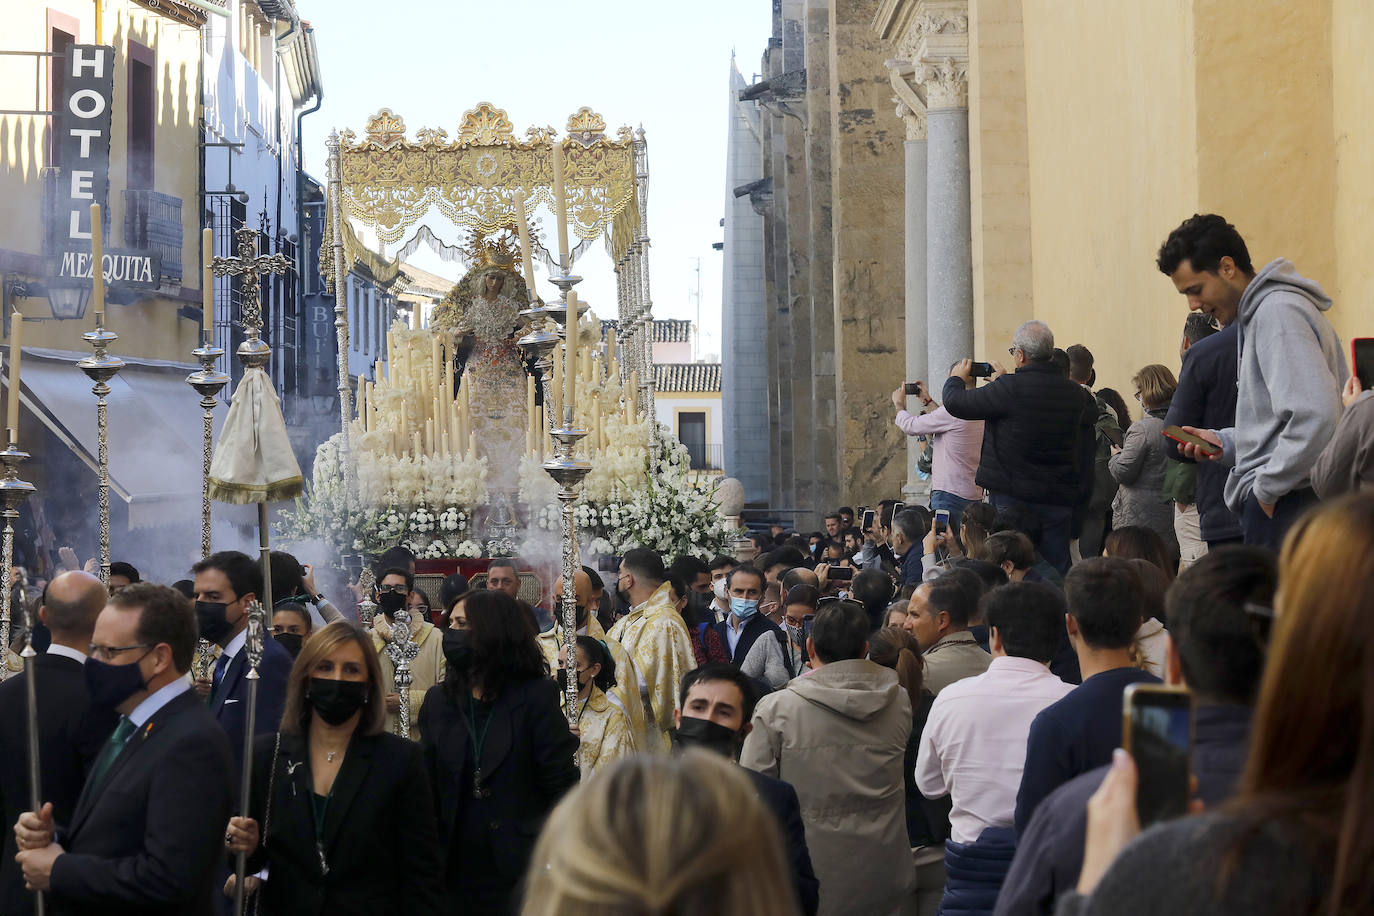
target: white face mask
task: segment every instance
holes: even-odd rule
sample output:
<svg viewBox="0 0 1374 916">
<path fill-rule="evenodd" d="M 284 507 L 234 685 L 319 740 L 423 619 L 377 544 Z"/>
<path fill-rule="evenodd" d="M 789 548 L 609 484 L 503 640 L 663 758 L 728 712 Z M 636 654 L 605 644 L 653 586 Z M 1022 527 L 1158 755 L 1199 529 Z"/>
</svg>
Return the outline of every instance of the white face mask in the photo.
<svg viewBox="0 0 1374 916">
<path fill-rule="evenodd" d="M 713 582 L 713 592 L 717 599 L 724 601 L 727 599 L 727 578 L 723 577 Z"/>
</svg>

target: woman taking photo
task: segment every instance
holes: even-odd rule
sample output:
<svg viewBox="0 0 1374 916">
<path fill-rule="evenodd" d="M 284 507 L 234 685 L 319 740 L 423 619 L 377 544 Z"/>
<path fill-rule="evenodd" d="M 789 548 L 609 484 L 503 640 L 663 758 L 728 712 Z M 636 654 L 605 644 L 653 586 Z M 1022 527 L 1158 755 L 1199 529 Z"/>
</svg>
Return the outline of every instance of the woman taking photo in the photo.
<svg viewBox="0 0 1374 916">
<path fill-rule="evenodd" d="M 260 736 L 255 747 L 250 818 L 231 818 L 225 836 L 230 853 L 247 853 L 249 875 L 266 867 L 270 875 L 260 886 L 260 912 L 267 914 L 342 914 L 407 916 L 442 913 L 441 864 L 433 802 L 419 746 L 383 731 L 385 689 L 376 655 L 367 636 L 351 623 L 339 621 L 320 629 L 304 644 L 289 676 L 280 734 Z"/>
<path fill-rule="evenodd" d="M 429 690 L 420 715 L 420 728 L 427 767 L 437 795 L 448 914 L 509 913 L 516 905 L 515 894 L 542 823 L 562 795 L 579 781 L 579 772 L 573 758 L 579 745 L 561 711 L 558 687 L 537 644 L 531 614 L 522 613 L 517 602 L 502 592 L 477 589 L 464 602 L 466 629 L 448 629 L 443 634 L 448 673 L 445 681 Z"/>
<path fill-rule="evenodd" d="M 1258 639 L 1273 620 L 1268 660 L 1255 713 L 1248 759 L 1234 798 L 1219 810 L 1158 825 L 1141 835 L 1135 803 L 1137 770 L 1129 755 L 1119 750 L 1107 777 L 1088 805 L 1087 852 L 1076 893 L 1059 901 L 1058 916 L 1136 914 L 1282 916 L 1306 914 L 1349 916 L 1374 912 L 1374 706 L 1374 493 L 1322 505 L 1296 524 L 1285 541 L 1280 560 L 1280 586 L 1273 611 L 1255 606 L 1250 617 Z"/>
</svg>

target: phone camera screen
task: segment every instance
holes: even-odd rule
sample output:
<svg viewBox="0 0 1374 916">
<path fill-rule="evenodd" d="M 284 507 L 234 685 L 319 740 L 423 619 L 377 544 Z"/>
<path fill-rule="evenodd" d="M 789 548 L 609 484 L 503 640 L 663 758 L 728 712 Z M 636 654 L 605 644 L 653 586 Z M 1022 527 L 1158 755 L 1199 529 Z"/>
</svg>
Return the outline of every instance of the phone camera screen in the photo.
<svg viewBox="0 0 1374 916">
<path fill-rule="evenodd" d="M 1186 695 L 1163 695 L 1157 694 L 1136 695 L 1132 704 L 1130 747 L 1139 775 L 1137 806 L 1142 826 L 1184 815 L 1187 811 L 1189 791 L 1189 767 L 1191 728 L 1190 704 Z"/>
</svg>

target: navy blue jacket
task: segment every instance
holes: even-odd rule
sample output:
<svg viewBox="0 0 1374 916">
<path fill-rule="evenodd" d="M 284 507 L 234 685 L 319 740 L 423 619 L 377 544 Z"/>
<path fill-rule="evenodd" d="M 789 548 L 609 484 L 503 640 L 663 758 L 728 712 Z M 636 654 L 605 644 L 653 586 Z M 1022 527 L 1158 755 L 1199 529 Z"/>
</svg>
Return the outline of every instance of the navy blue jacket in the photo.
<svg viewBox="0 0 1374 916">
<path fill-rule="evenodd" d="M 1026 759 L 1015 808 L 1015 825 L 1018 833 L 1025 829 L 1036 806 L 1055 789 L 1075 776 L 1110 762 L 1112 753 L 1122 742 L 1122 694 L 1129 684 L 1141 682 L 1159 684 L 1160 679 L 1141 669 L 1123 667 L 1101 672 L 1086 679 L 1072 691 L 1040 712 L 1031 723 L 1027 741 Z"/>
<path fill-rule="evenodd" d="M 1075 507 L 1086 506 L 1094 481 L 1097 404 L 1091 393 L 1070 380 L 1049 362 L 1032 362 L 981 387 L 967 390 L 961 378 L 950 377 L 943 390 L 944 406 L 951 415 L 964 420 L 986 420 L 976 483 L 993 493 L 1012 497 L 1027 503 Z"/>
<path fill-rule="evenodd" d="M 228 737 L 237 775 L 241 768 L 247 717 L 250 682 L 247 678 L 247 648 L 240 650 L 227 666 L 220 684 L 211 694 L 210 710 Z M 269 638 L 265 640 L 263 657 L 258 670 L 259 676 L 258 699 L 254 735 L 276 733 L 281 719 L 288 676 L 294 661 L 289 652 L 273 639 Z"/>
<path fill-rule="evenodd" d="M 742 767 L 753 783 L 760 799 L 775 816 L 793 874 L 802 911 L 808 916 L 814 916 L 818 909 L 818 881 L 811 862 L 798 798 L 794 789 L 789 783 Z"/>
<path fill-rule="evenodd" d="M 1012 828 L 990 828 L 985 829 L 975 843 L 967 844 L 947 840 L 945 857 L 946 881 L 939 911 L 942 916 L 990 916 L 998 898 L 999 891 L 1012 861 L 1016 848 L 1015 834 Z"/>
<path fill-rule="evenodd" d="M 1185 355 L 1175 394 L 1165 418 L 1165 424 L 1206 429 L 1220 429 L 1234 427 L 1238 388 L 1237 323 L 1190 346 Z M 1239 520 L 1225 505 L 1223 490 L 1229 469 L 1211 461 L 1200 463 L 1197 476 L 1196 495 L 1202 539 L 1212 541 L 1242 537 Z M 1176 441 L 1165 439 L 1166 454 L 1175 460 L 1188 461 L 1179 454 Z"/>
<path fill-rule="evenodd" d="M 1088 800 L 1104 780 L 1109 768 L 1105 765 L 1073 778 L 1044 799 L 1038 806 L 1020 840 L 1017 852 L 998 898 L 995 916 L 1052 916 L 1058 897 L 1076 887 L 1085 854 Z M 1229 798 L 1246 761 L 1252 714 L 1251 707 L 1227 705 L 1203 705 L 1196 708 L 1192 768 L 1198 782 L 1198 794 L 1209 810 Z"/>
</svg>

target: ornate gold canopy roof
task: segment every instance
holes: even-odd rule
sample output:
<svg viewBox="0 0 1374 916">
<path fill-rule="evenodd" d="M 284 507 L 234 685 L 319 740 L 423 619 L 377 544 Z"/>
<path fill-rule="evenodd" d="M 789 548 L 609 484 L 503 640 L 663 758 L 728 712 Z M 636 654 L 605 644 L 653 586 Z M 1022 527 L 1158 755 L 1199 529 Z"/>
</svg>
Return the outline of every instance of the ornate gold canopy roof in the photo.
<svg viewBox="0 0 1374 916">
<path fill-rule="evenodd" d="M 634 140 L 629 127 L 621 127 L 614 140 L 607 137 L 604 118 L 583 106 L 567 120 L 567 137 L 559 141 L 553 127 L 530 127 L 519 139 L 506 112 L 484 102 L 464 114 L 453 141 L 443 129 L 421 128 L 410 141 L 402 118 L 387 108 L 368 119 L 361 142 L 351 130 L 341 133 L 340 154 L 343 216 L 372 227 L 383 244 L 398 244 L 432 207 L 457 225 L 488 235 L 516 226 L 514 192 L 523 190 L 528 217 L 541 202 L 552 208 L 552 143 L 561 143 L 565 152 L 565 181 L 569 222 L 576 237 L 587 241 L 606 235 L 614 259 L 619 260 L 638 233 Z"/>
</svg>

